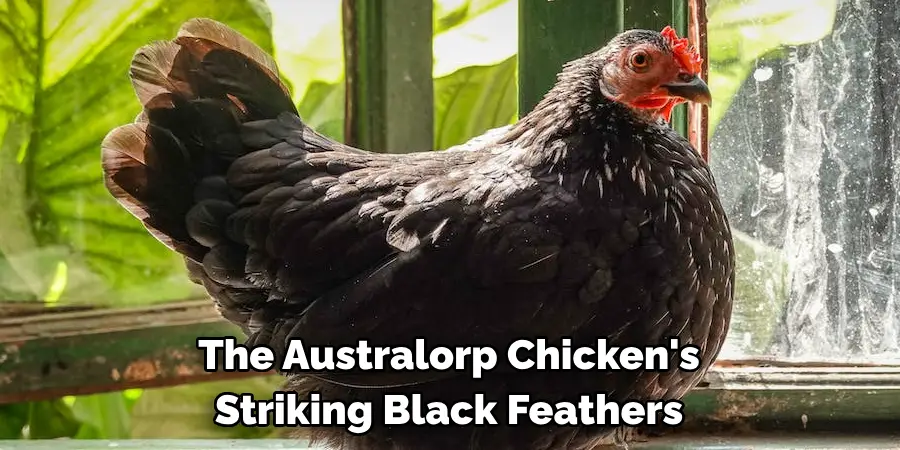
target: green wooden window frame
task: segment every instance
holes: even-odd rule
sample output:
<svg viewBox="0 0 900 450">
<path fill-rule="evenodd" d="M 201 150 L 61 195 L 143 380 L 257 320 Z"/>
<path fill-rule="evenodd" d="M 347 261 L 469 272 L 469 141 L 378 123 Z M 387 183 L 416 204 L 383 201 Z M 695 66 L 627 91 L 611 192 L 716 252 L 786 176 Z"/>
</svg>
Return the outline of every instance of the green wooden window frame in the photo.
<svg viewBox="0 0 900 450">
<path fill-rule="evenodd" d="M 236 328 L 222 321 L 207 298 L 135 309 L 97 310 L 61 310 L 47 314 L 14 316 L 0 310 L 0 404 L 143 387 L 157 387 L 254 375 L 245 373 L 205 372 L 194 342 L 197 336 L 242 336 Z M 803 364 L 762 360 L 720 361 L 686 399 L 688 423 L 706 431 L 711 423 L 727 427 L 802 430 L 821 428 L 834 431 L 842 427 L 892 429 L 900 422 L 900 368 L 874 364 L 868 367 L 830 364 Z M 431 69 L 432 4 L 421 0 L 344 0 L 345 53 L 347 66 L 346 141 L 371 150 L 416 151 L 430 148 L 433 141 L 433 101 Z M 659 29 L 668 23 L 700 42 L 701 51 L 705 51 L 705 1 L 695 0 L 519 0 L 519 111 L 528 111 L 551 86 L 562 63 L 586 53 L 625 28 Z M 690 137 L 705 156 L 705 114 L 699 108 L 688 111 L 681 105 L 673 118 L 676 129 Z M 395 76 L 402 71 L 409 77 Z"/>
</svg>

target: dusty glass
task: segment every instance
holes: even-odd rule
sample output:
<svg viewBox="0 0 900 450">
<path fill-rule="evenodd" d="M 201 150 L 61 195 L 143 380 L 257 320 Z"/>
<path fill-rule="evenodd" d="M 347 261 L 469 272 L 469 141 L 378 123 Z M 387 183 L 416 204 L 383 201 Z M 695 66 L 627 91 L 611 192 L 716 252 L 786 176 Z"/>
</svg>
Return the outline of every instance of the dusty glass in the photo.
<svg viewBox="0 0 900 450">
<path fill-rule="evenodd" d="M 859 360 L 885 363 L 900 356 L 900 149 L 900 11 L 881 0 L 838 1 L 834 0 L 804 1 L 720 0 L 708 3 L 710 82 L 716 102 L 711 112 L 710 158 L 737 240 L 739 270 L 732 331 L 722 358 L 767 356 L 819 360 Z"/>
</svg>

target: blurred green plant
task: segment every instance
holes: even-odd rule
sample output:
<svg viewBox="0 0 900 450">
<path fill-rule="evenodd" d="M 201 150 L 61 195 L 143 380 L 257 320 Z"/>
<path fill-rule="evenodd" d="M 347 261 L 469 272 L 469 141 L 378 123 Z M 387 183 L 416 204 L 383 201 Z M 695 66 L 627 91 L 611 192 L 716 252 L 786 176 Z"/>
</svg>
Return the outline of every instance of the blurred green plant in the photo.
<svg viewBox="0 0 900 450">
<path fill-rule="evenodd" d="M 184 298 L 199 295 L 200 290 L 186 279 L 180 258 L 148 235 L 142 226 L 113 201 L 102 184 L 98 155 L 100 142 L 109 130 L 132 120 L 140 111 L 125 70 L 135 49 L 152 41 L 171 37 L 185 20 L 202 15 L 226 22 L 271 51 L 267 11 L 252 0 L 225 0 L 213 3 L 166 0 L 125 0 L 114 2 L 99 0 L 4 0 L 0 2 L 0 59 L 5 63 L 0 75 L 0 196 L 4 201 L 4 214 L 0 215 L 0 293 L 5 300 L 128 305 Z"/>
<path fill-rule="evenodd" d="M 132 420 L 131 411 L 141 394 L 141 390 L 128 390 L 121 392 L 117 392 L 75 397 L 66 397 L 53 400 L 4 405 L 0 405 L 0 439 L 52 439 L 64 437 L 82 439 L 117 439 L 130 437 Z"/>
<path fill-rule="evenodd" d="M 140 224 L 114 202 L 101 183 L 98 153 L 99 143 L 109 130 L 132 119 L 139 111 L 125 69 L 135 49 L 151 41 L 170 38 L 184 20 L 202 15 L 226 22 L 274 54 L 306 121 L 327 135 L 342 139 L 344 93 L 339 0 L 230 0 L 214 3 L 126 0 L 111 5 L 103 0 L 44 1 L 38 0 L 1 0 L 0 5 L 0 56 L 7 66 L 0 76 L 4 90 L 0 94 L 0 196 L 6 200 L 6 214 L 0 216 L 0 298 L 15 301 L 123 306 L 153 303 L 203 296 L 202 291 L 186 279 L 180 258 L 147 234 Z M 511 0 L 443 0 L 436 3 L 435 68 L 437 148 L 447 147 L 496 125 L 509 123 L 515 116 L 515 2 Z M 474 110 L 485 110 L 488 114 L 470 114 Z"/>
</svg>

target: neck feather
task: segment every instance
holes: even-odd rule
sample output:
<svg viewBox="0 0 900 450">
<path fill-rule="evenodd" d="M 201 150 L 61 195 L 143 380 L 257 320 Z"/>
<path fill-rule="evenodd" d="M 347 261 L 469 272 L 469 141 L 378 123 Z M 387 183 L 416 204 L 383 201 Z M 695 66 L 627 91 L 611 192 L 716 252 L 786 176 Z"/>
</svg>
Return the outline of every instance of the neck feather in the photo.
<svg viewBox="0 0 900 450">
<path fill-rule="evenodd" d="M 499 143 L 510 143 L 515 148 L 524 149 L 520 156 L 522 162 L 530 167 L 544 166 L 565 172 L 596 163 L 590 150 L 594 147 L 617 148 L 619 141 L 630 138 L 637 129 L 653 125 L 640 113 L 606 98 L 597 82 L 602 65 L 583 60 L 571 62 L 560 75 L 558 81 L 533 110 L 513 125 Z"/>
</svg>

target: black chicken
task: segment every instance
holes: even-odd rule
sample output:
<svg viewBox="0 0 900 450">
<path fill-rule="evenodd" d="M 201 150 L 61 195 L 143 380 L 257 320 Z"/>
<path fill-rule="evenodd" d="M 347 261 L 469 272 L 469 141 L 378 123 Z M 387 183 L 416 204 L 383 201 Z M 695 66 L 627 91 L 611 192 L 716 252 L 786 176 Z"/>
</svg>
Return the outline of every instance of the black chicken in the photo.
<svg viewBox="0 0 900 450">
<path fill-rule="evenodd" d="M 601 50 L 565 65 L 557 83 L 533 111 L 512 126 L 486 135 L 454 150 L 410 154 L 374 154 L 334 142 L 306 126 L 299 117 L 272 59 L 254 44 L 222 24 L 203 19 L 186 22 L 174 41 L 150 44 L 136 53 L 130 71 L 143 112 L 134 123 L 114 129 L 103 142 L 102 161 L 108 190 L 160 240 L 184 256 L 192 279 L 206 287 L 224 317 L 244 328 L 252 345 L 266 345 L 283 353 L 287 338 L 301 338 L 309 345 L 351 345 L 364 338 L 372 345 L 412 345 L 413 338 L 425 337 L 431 345 L 508 345 L 513 339 L 544 337 L 555 343 L 568 336 L 574 345 L 594 345 L 599 337 L 609 337 L 611 345 L 660 345 L 670 336 L 701 348 L 702 367 L 692 372 L 515 371 L 503 366 L 474 381 L 467 373 L 347 372 L 289 374 L 288 388 L 301 393 L 320 392 L 323 399 L 373 401 L 377 424 L 384 392 L 419 392 L 426 401 L 471 399 L 476 391 L 498 400 L 508 393 L 525 393 L 550 402 L 604 391 L 612 401 L 678 399 L 694 386 L 718 354 L 729 325 L 733 290 L 734 256 L 730 231 L 709 169 L 687 141 L 665 124 L 674 105 L 686 101 L 710 102 L 709 91 L 699 76 L 699 56 L 669 28 L 661 32 L 634 30 L 622 33 Z M 326 426 L 312 432 L 319 442 L 347 449 L 587 449 L 611 433 L 610 427 L 501 427 L 377 427 L 361 437 Z M 504 422 L 503 402 L 494 414 Z"/>
</svg>

